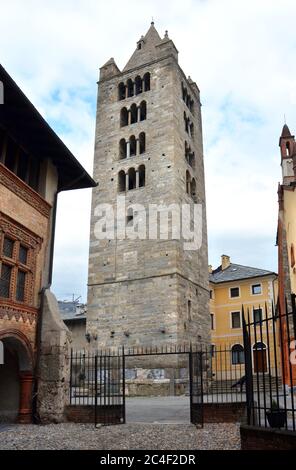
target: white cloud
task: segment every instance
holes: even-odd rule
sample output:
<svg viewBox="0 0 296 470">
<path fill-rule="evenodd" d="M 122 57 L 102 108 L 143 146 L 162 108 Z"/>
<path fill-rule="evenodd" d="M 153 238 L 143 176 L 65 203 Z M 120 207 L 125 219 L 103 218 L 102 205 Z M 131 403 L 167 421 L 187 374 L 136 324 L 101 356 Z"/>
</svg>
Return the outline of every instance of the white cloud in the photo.
<svg viewBox="0 0 296 470">
<path fill-rule="evenodd" d="M 132 53 L 141 34 L 145 34 L 152 16 L 161 35 L 167 28 L 180 53 L 180 64 L 186 73 L 196 80 L 201 90 L 203 117 L 210 253 L 210 261 L 216 266 L 218 254 L 227 250 L 235 261 L 276 270 L 276 252 L 274 246 L 277 212 L 277 183 L 280 179 L 278 140 L 285 113 L 292 132 L 296 127 L 296 92 L 295 31 L 296 3 L 292 0 L 189 0 L 135 1 L 69 0 L 45 2 L 34 0 L 12 0 L 1 5 L 0 27 L 1 35 L 0 50 L 1 62 L 86 168 L 91 171 L 92 166 L 98 69 L 113 55 L 119 67 L 123 67 Z M 57 227 L 55 267 L 55 289 L 60 297 L 75 290 L 75 294 L 85 294 L 89 225 L 90 191 L 61 194 Z"/>
</svg>

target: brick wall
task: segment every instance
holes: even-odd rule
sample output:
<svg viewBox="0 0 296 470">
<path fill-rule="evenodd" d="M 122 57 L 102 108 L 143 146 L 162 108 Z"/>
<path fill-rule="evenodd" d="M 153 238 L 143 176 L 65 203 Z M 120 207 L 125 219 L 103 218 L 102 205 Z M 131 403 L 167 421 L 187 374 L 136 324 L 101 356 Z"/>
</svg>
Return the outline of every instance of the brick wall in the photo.
<svg viewBox="0 0 296 470">
<path fill-rule="evenodd" d="M 258 427 L 242 425 L 240 429 L 241 439 L 241 450 L 296 450 L 296 433 L 291 431 L 284 431 Z"/>
<path fill-rule="evenodd" d="M 71 406 L 67 406 L 65 412 L 67 421 L 71 422 L 80 423 L 95 423 L 95 407 L 90 405 L 73 405 Z M 110 424 L 119 424 L 121 421 L 122 411 L 122 407 L 121 405 L 109 407 L 107 406 L 97 407 L 97 423 L 103 422 L 107 419 Z"/>
<path fill-rule="evenodd" d="M 219 404 L 213 403 L 207 403 L 203 404 L 203 415 L 205 423 L 229 423 L 244 422 L 246 415 L 246 402 L 239 402 L 237 403 L 223 403 Z"/>
<path fill-rule="evenodd" d="M 94 423 L 95 416 L 94 411 L 94 406 L 85 406 L 75 405 L 73 406 L 67 406 L 65 412 L 67 421 L 71 422 L 80 423 Z"/>
</svg>

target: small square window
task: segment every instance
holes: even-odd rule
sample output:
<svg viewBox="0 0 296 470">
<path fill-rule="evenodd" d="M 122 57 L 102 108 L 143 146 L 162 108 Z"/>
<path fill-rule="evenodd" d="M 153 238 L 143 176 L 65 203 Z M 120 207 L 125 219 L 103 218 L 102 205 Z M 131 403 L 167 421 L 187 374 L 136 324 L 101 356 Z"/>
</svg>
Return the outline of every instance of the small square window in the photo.
<svg viewBox="0 0 296 470">
<path fill-rule="evenodd" d="M 127 227 L 131 227 L 133 226 L 134 216 L 132 215 L 128 215 L 126 218 L 126 225 Z"/>
<path fill-rule="evenodd" d="M 240 291 L 239 287 L 233 287 L 235 288 L 231 288 L 230 291 L 230 296 L 231 298 L 235 298 L 240 296 Z"/>
<path fill-rule="evenodd" d="M 241 318 L 239 310 L 238 312 L 231 312 L 231 318 L 232 328 L 241 328 Z"/>
<path fill-rule="evenodd" d="M 254 284 L 256 285 L 252 285 L 252 294 L 254 295 L 258 295 L 262 293 L 262 291 L 261 284 Z"/>
<path fill-rule="evenodd" d="M 213 291 L 211 288 L 210 293 L 210 299 L 213 299 Z"/>
<path fill-rule="evenodd" d="M 258 323 L 262 322 L 262 309 L 260 308 L 257 308 L 253 309 L 253 315 L 254 323 Z"/>
<path fill-rule="evenodd" d="M 28 249 L 25 247 L 21 245 L 19 251 L 19 261 L 24 265 L 28 264 L 27 263 L 28 255 Z"/>
<path fill-rule="evenodd" d="M 11 239 L 7 237 L 4 238 L 3 252 L 4 256 L 8 258 L 12 258 L 13 256 L 14 241 Z"/>
</svg>

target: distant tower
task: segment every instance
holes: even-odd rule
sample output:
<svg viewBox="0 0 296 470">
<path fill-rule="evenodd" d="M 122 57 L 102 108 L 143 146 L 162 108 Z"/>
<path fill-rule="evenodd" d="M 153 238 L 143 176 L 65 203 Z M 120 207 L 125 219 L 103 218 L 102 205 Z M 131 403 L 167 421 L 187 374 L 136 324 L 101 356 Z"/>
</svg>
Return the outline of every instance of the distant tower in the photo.
<svg viewBox="0 0 296 470">
<path fill-rule="evenodd" d="M 283 127 L 281 136 L 279 142 L 280 149 L 281 153 L 281 162 L 282 172 L 283 184 L 288 184 L 294 180 L 293 161 L 293 152 L 295 139 L 293 135 L 291 135 L 290 131 L 286 123 Z"/>
<path fill-rule="evenodd" d="M 106 347 L 158 345 L 188 341 L 203 343 L 209 343 L 210 331 L 207 237 L 200 95 L 198 87 L 191 79 L 186 77 L 178 64 L 178 52 L 167 32 L 162 40 L 152 23 L 145 37 L 140 38 L 135 51 L 121 73 L 112 57 L 100 70 L 94 162 L 94 178 L 99 184 L 93 192 L 89 265 L 89 280 L 87 330 L 93 339 L 92 346 L 102 348 Z M 160 240 L 110 240 L 98 241 L 95 235 L 95 225 L 98 219 L 94 211 L 98 204 L 107 203 L 116 207 L 117 195 L 125 195 L 127 204 L 161 204 L 166 205 L 187 203 L 193 206 L 195 201 L 202 205 L 202 247 L 196 251 L 184 251 L 183 240 L 176 239 Z M 127 213 L 127 222 L 133 224 L 133 214 Z"/>
</svg>

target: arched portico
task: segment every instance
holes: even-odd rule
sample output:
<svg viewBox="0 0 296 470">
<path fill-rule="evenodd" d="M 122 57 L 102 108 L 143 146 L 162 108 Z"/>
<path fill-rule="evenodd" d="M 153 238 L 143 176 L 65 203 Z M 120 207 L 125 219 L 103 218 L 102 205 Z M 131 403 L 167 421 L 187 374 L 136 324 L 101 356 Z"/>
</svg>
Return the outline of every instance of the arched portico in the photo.
<svg viewBox="0 0 296 470">
<path fill-rule="evenodd" d="M 32 400 L 33 378 L 33 352 L 30 343 L 24 334 L 16 330 L 0 330 L 0 340 L 3 346 L 4 356 L 4 363 L 0 367 L 0 421 L 12 422 L 29 423 L 32 421 Z"/>
</svg>

